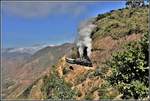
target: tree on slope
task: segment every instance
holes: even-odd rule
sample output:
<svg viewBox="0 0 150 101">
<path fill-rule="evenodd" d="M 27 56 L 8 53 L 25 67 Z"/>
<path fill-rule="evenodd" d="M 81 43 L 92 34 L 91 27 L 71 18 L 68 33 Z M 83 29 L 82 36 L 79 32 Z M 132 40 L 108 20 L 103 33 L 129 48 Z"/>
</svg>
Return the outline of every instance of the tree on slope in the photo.
<svg viewBox="0 0 150 101">
<path fill-rule="evenodd" d="M 144 0 L 127 0 L 126 5 L 128 8 L 129 8 L 142 7 L 144 6 Z"/>
<path fill-rule="evenodd" d="M 145 34 L 145 35 L 140 41 L 136 42 L 132 42 L 128 44 L 125 48 L 125 51 L 119 52 L 118 51 L 115 55 L 114 53 L 112 60 L 108 62 L 108 66 L 112 68 L 112 74 L 109 79 L 111 85 L 116 86 L 123 95 L 123 98 L 128 99 L 128 98 L 141 99 L 146 98 L 148 97 L 149 87 L 149 64 L 148 66 L 149 60 L 149 54 L 148 47 L 149 43 L 148 38 L 148 33 Z"/>
</svg>

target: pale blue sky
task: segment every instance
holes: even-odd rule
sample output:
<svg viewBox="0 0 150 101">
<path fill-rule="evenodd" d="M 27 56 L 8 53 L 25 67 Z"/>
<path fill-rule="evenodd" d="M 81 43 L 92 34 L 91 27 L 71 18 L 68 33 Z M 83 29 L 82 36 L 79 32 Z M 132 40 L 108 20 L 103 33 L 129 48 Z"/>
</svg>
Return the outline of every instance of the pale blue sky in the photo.
<svg viewBox="0 0 150 101">
<path fill-rule="evenodd" d="M 124 8 L 125 6 L 125 1 L 120 1 L 116 2 L 110 1 L 106 1 L 108 2 L 3 2 L 2 5 L 2 46 L 5 47 L 18 47 L 31 46 L 31 45 L 44 43 L 49 44 L 59 44 L 67 42 L 73 42 L 77 34 L 77 28 L 80 23 L 84 20 L 97 16 L 97 14 L 101 14 L 115 9 Z"/>
</svg>

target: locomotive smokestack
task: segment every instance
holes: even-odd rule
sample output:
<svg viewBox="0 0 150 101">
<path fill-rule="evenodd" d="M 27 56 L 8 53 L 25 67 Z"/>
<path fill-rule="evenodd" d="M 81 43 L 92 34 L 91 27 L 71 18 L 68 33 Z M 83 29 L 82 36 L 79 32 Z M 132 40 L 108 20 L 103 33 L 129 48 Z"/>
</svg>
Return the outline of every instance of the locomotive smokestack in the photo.
<svg viewBox="0 0 150 101">
<path fill-rule="evenodd" d="M 86 58 L 87 60 L 87 57 L 90 58 L 92 46 L 91 41 L 92 41 L 91 36 L 91 34 L 94 28 L 96 28 L 96 25 L 92 22 L 94 22 L 94 19 L 90 19 L 92 20 L 85 21 L 80 24 L 78 31 L 78 35 L 76 44 L 78 48 L 79 54 L 81 59 Z M 85 56 L 86 55 L 88 56 Z"/>
<path fill-rule="evenodd" d="M 91 52 L 92 46 L 91 40 L 92 41 L 91 37 L 92 31 L 96 28 L 96 24 L 95 26 L 94 21 L 96 19 L 90 19 L 90 20 L 82 22 L 79 27 L 78 30 L 78 35 L 76 40 L 75 41 L 78 49 L 79 57 L 80 58 L 74 59 L 70 58 L 66 58 L 66 61 L 69 63 L 73 64 L 77 64 L 87 66 L 92 67 L 92 63 L 90 59 Z"/>
</svg>

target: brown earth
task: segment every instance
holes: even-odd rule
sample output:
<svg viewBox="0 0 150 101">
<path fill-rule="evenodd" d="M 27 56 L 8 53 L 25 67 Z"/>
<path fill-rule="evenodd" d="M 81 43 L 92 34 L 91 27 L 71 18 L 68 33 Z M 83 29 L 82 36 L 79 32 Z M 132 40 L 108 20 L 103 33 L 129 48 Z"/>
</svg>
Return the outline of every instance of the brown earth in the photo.
<svg viewBox="0 0 150 101">
<path fill-rule="evenodd" d="M 134 34 L 127 36 L 123 37 L 118 40 L 115 40 L 108 36 L 100 39 L 95 39 L 93 42 L 93 49 L 92 53 L 91 58 L 93 62 L 93 67 L 89 67 L 73 64 L 67 64 L 65 60 L 66 56 L 62 57 L 58 62 L 56 65 L 57 69 L 56 69 L 58 74 L 60 77 L 64 77 L 65 81 L 71 84 L 72 85 L 72 89 L 76 89 L 78 92 L 78 96 L 76 96 L 76 99 L 79 100 L 85 99 L 87 95 L 89 95 L 88 91 L 89 92 L 92 92 L 92 99 L 98 100 L 100 98 L 99 94 L 97 90 L 101 87 L 101 85 L 105 83 L 105 80 L 99 76 L 90 77 L 86 76 L 93 72 L 99 67 L 100 67 L 104 66 L 104 62 L 106 62 L 106 60 L 110 59 L 113 52 L 119 51 L 121 50 L 123 45 L 128 44 L 126 43 L 133 41 L 138 40 L 143 36 L 140 34 Z M 42 99 L 43 99 L 44 96 L 40 94 L 42 94 L 39 88 L 35 88 L 38 87 L 39 87 L 41 80 L 40 80 L 32 87 L 29 98 Z M 119 94 L 111 88 L 109 88 L 109 95 L 116 96 L 118 96 L 114 94 Z M 108 70 L 106 74 L 106 75 L 110 75 L 111 74 L 111 70 Z M 63 74 L 64 69 L 67 69 L 68 71 L 67 73 Z M 40 95 L 37 97 L 35 96 Z M 36 89 L 38 90 L 35 90 Z"/>
</svg>

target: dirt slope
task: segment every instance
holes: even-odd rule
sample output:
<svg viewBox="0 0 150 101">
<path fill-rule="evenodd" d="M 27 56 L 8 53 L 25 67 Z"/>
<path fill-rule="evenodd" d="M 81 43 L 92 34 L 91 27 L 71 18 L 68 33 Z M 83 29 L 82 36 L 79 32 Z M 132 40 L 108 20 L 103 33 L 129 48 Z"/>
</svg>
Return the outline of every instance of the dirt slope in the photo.
<svg viewBox="0 0 150 101">
<path fill-rule="evenodd" d="M 93 50 L 91 58 L 93 62 L 93 67 L 89 67 L 73 64 L 68 64 L 65 60 L 66 56 L 62 57 L 56 65 L 57 69 L 56 69 L 59 76 L 64 78 L 66 82 L 68 82 L 71 86 L 72 84 L 72 89 L 76 89 L 78 92 L 78 96 L 76 96 L 76 99 L 79 100 L 85 99 L 89 97 L 89 96 L 93 99 L 97 100 L 100 99 L 100 95 L 98 92 L 98 87 L 99 89 L 104 82 L 105 84 L 105 81 L 101 76 L 97 75 L 95 75 L 96 71 L 100 69 L 101 67 L 105 66 L 104 63 L 105 62 L 110 58 L 111 58 L 111 54 L 115 51 L 117 51 L 121 50 L 121 46 L 131 41 L 133 41 L 137 40 L 141 38 L 141 35 L 139 34 L 133 34 L 122 38 L 118 40 L 113 40 L 110 36 L 99 39 L 101 40 L 95 41 L 98 44 L 92 43 L 95 45 L 99 45 L 95 47 L 97 47 L 100 49 L 94 50 Z M 33 85 L 28 96 L 29 99 L 44 99 L 44 95 L 42 95 L 42 91 L 40 90 L 44 85 L 41 84 L 42 80 L 41 78 L 35 85 Z M 112 74 L 110 70 L 107 70 L 104 76 Z M 116 96 L 118 95 L 113 95 L 114 91 L 110 92 L 110 96 L 112 93 L 112 96 Z M 107 43 L 109 44 L 106 44 Z"/>
</svg>

